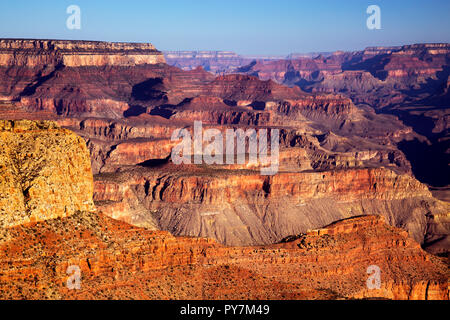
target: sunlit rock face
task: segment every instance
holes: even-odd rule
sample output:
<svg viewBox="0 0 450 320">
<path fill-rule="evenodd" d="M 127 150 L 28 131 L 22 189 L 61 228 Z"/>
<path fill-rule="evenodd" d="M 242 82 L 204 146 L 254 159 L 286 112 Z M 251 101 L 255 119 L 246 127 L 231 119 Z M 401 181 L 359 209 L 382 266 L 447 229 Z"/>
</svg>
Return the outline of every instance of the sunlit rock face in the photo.
<svg viewBox="0 0 450 320">
<path fill-rule="evenodd" d="M 448 300 L 448 268 L 440 259 L 427 253 L 401 229 L 390 227 L 380 216 L 366 216 L 340 221 L 321 229 L 311 230 L 304 234 L 288 237 L 278 244 L 254 247 L 225 247 L 210 239 L 189 237 L 175 237 L 166 232 L 141 229 L 96 213 L 80 212 L 70 216 L 0 230 L 0 298 L 5 299 L 351 299 L 372 298 L 426 300 Z M 368 288 L 368 266 L 377 266 L 382 274 L 379 288 Z M 80 290 L 71 290 L 66 283 L 71 283 L 69 267 L 79 267 L 81 278 Z"/>
<path fill-rule="evenodd" d="M 399 175 L 388 169 L 349 169 L 318 172 L 281 172 L 271 177 L 265 177 L 256 172 L 240 170 L 199 169 L 194 166 L 178 167 L 168 165 L 155 168 L 140 168 L 123 172 L 96 175 L 94 199 L 100 211 L 115 218 L 141 226 L 156 226 L 173 234 L 215 238 L 220 242 L 229 245 L 250 245 L 274 243 L 289 235 L 304 232 L 344 218 L 366 214 L 376 214 L 384 216 L 391 225 L 402 227 L 419 243 L 430 244 L 445 250 L 447 236 L 442 237 L 448 230 L 448 205 L 433 198 L 425 185 L 406 174 Z M 436 222 L 441 230 L 436 233 L 428 227 Z"/>
<path fill-rule="evenodd" d="M 164 56 L 151 44 L 147 43 L 118 43 L 91 41 L 43 40 L 11 39 L 2 39 L 0 42 L 0 66 L 23 66 L 34 67 L 45 64 L 62 65 L 69 67 L 107 66 L 132 66 L 142 64 L 156 64 L 165 62 Z"/>
<path fill-rule="evenodd" d="M 55 123 L 42 121 L 38 122 L 24 120 L 20 121 L 8 121 L 0 120 L 0 139 L 2 147 L 0 161 L 0 204 L 1 226 L 6 227 L 72 215 L 78 211 L 93 211 L 94 207 L 92 199 L 93 191 L 93 182 L 89 154 L 84 140 L 68 130 L 59 128 Z"/>
</svg>

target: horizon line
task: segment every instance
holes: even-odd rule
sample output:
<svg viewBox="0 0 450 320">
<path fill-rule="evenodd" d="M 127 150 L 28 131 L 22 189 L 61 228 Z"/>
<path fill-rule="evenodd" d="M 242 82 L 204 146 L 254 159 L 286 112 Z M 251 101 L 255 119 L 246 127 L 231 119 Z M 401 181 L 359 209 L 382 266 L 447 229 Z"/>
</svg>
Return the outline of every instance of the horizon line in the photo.
<svg viewBox="0 0 450 320">
<path fill-rule="evenodd" d="M 399 48 L 417 45 L 450 45 L 450 42 L 423 42 L 395 45 L 374 45 L 363 48 L 351 50 L 343 49 L 339 49 L 320 51 L 322 50 L 314 51 L 294 51 L 283 54 L 242 54 L 234 50 L 218 49 L 204 49 L 188 50 L 184 49 L 170 50 L 161 49 L 155 46 L 153 41 L 117 41 L 97 40 L 79 39 L 45 38 L 22 38 L 0 37 L 0 41 L 5 40 L 19 40 L 42 41 L 72 41 L 89 42 L 112 43 L 142 44 L 153 44 L 157 50 L 163 53 L 168 52 L 216 52 L 233 53 L 243 57 L 286 57 L 293 54 L 315 54 L 344 52 L 353 52 L 362 51 L 373 48 Z"/>
</svg>

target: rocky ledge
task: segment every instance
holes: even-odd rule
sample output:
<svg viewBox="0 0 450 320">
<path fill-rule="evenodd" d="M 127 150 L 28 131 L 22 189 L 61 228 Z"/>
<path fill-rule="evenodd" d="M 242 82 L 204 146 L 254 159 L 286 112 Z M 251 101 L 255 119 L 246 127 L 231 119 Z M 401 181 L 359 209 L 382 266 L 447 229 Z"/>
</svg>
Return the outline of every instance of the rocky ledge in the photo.
<svg viewBox="0 0 450 320">
<path fill-rule="evenodd" d="M 0 42 L 0 66 L 38 66 L 44 64 L 64 65 L 70 67 L 115 65 L 116 66 L 127 66 L 143 64 L 156 64 L 165 62 L 164 56 L 150 43 L 118 43 L 94 41 L 50 40 L 20 39 L 2 39 Z"/>
</svg>

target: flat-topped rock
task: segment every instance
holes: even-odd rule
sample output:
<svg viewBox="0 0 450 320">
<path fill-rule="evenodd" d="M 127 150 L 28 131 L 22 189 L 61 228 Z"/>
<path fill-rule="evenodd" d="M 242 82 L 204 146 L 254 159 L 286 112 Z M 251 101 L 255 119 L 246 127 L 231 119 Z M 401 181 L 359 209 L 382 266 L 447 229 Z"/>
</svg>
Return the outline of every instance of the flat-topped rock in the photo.
<svg viewBox="0 0 450 320">
<path fill-rule="evenodd" d="M 46 40 L 24 39 L 0 39 L 0 66 L 24 65 L 31 66 L 36 66 L 44 64 L 60 64 L 71 67 L 92 66 L 103 66 L 108 65 L 123 66 L 164 63 L 165 61 L 163 54 L 157 50 L 151 43 L 127 43 L 113 42 L 66 40 Z"/>
</svg>

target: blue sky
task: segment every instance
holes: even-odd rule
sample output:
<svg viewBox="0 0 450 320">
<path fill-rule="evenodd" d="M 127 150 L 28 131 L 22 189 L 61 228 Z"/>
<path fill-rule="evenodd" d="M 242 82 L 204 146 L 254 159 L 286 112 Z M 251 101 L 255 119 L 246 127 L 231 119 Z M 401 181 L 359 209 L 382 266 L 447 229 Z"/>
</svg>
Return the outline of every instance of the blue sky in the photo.
<svg viewBox="0 0 450 320">
<path fill-rule="evenodd" d="M 141 42 L 152 42 L 159 50 L 231 50 L 241 54 L 261 54 L 284 55 L 294 52 L 353 50 L 376 45 L 396 45 L 425 42 L 450 42 L 450 0 L 410 0 L 406 1 L 394 0 L 311 0 L 307 1 L 295 0 L 150 0 L 105 1 L 99 0 L 41 0 L 37 1 L 15 0 L 1 0 L 0 5 L 0 37 L 71 39 Z M 381 7 L 381 30 L 368 30 L 366 26 L 366 9 L 371 3 Z M 81 30 L 70 30 L 66 28 L 67 13 L 66 8 L 73 3 L 81 8 Z"/>
</svg>

